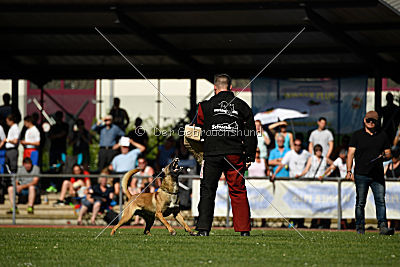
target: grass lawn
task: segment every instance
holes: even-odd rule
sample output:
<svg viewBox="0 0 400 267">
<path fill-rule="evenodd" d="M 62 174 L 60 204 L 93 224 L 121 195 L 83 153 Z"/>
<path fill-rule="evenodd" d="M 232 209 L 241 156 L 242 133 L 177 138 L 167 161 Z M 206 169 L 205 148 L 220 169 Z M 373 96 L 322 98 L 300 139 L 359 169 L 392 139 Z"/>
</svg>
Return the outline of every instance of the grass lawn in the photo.
<svg viewBox="0 0 400 267">
<path fill-rule="evenodd" d="M 217 265 L 232 266 L 259 265 L 257 266 L 286 265 L 311 266 L 334 265 L 400 265 L 400 235 L 390 236 L 380 236 L 375 232 L 360 236 L 352 232 L 303 231 L 306 240 L 302 239 L 296 232 L 289 230 L 253 230 L 250 237 L 241 237 L 232 230 L 216 230 L 208 237 L 191 237 L 182 230 L 178 230 L 177 236 L 170 236 L 165 229 L 152 229 L 153 236 L 143 236 L 143 229 L 120 229 L 114 237 L 109 236 L 111 229 L 107 229 L 97 240 L 93 239 L 102 229 L 86 228 L 0 228 L 0 266 L 39 266 L 48 265 L 71 266 L 79 265 L 92 266 L 143 266 L 147 265 L 162 266 Z"/>
</svg>

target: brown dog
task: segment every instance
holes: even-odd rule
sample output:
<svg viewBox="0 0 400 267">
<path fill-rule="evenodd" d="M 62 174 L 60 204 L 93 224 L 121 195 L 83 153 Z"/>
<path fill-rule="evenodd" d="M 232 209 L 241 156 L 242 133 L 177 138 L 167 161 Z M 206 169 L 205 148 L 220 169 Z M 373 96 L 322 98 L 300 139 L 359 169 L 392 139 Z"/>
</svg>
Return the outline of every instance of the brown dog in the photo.
<svg viewBox="0 0 400 267">
<path fill-rule="evenodd" d="M 146 226 L 144 232 L 147 235 L 151 235 L 150 230 L 156 217 L 160 220 L 172 235 L 176 235 L 176 231 L 170 225 L 165 218 L 166 217 L 172 214 L 182 227 L 193 236 L 193 232 L 185 222 L 179 208 L 178 187 L 178 177 L 183 168 L 178 166 L 179 159 L 175 158 L 169 165 L 163 169 L 165 176 L 160 187 L 156 193 L 145 193 L 132 195 L 128 190 L 128 182 L 132 175 L 138 172 L 138 169 L 131 170 L 124 175 L 122 182 L 122 186 L 129 200 L 120 220 L 118 224 L 112 230 L 111 235 L 114 235 L 115 231 L 122 225 L 130 220 L 135 215 L 141 216 L 146 222 Z"/>
</svg>

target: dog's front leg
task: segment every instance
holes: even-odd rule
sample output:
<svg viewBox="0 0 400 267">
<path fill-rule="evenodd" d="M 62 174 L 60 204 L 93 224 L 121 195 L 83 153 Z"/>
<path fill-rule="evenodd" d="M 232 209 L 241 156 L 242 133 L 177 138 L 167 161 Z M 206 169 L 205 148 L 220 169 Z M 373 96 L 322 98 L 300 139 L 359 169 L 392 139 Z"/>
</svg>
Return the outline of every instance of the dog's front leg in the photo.
<svg viewBox="0 0 400 267">
<path fill-rule="evenodd" d="M 180 212 L 175 215 L 174 213 L 174 217 L 183 228 L 184 226 L 185 231 L 190 233 L 190 235 L 194 235 L 194 233 L 191 229 L 186 223 L 184 220 L 184 219 L 181 213 Z"/>
<path fill-rule="evenodd" d="M 175 231 L 164 217 L 162 213 L 160 212 L 156 212 L 156 216 L 164 225 L 170 233 L 172 235 L 176 235 L 176 231 Z"/>
</svg>

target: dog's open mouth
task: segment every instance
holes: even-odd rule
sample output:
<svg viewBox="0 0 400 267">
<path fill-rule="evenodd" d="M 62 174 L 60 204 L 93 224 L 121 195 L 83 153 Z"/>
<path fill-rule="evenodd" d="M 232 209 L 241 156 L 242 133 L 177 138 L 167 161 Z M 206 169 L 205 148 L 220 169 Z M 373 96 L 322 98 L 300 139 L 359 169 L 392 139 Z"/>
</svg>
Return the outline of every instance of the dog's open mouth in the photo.
<svg viewBox="0 0 400 267">
<path fill-rule="evenodd" d="M 183 168 L 181 167 L 179 167 L 179 159 L 177 158 L 175 158 L 171 163 L 170 167 L 170 171 L 174 173 L 180 173 L 178 172 L 182 171 Z"/>
</svg>

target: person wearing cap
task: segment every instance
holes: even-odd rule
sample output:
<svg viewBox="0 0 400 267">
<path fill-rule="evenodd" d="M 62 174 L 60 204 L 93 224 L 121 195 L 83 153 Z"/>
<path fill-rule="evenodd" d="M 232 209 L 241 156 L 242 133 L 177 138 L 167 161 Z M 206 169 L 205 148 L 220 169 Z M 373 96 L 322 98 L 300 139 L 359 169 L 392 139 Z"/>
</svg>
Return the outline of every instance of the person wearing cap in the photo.
<svg viewBox="0 0 400 267">
<path fill-rule="evenodd" d="M 377 111 L 369 111 L 365 116 L 363 122 L 365 123 L 363 128 L 353 133 L 349 145 L 347 161 L 347 171 L 346 178 L 355 181 L 356 189 L 356 204 L 355 208 L 356 224 L 357 233 L 361 234 L 365 234 L 365 208 L 369 187 L 371 187 L 375 200 L 376 214 L 378 221 L 378 226 L 382 235 L 394 235 L 394 230 L 387 227 L 385 196 L 385 186 L 383 161 L 391 158 L 390 143 L 385 132 L 379 129 L 379 117 Z M 355 163 L 354 174 L 352 173 L 353 159 L 355 159 Z"/>
<path fill-rule="evenodd" d="M 121 154 L 117 155 L 112 161 L 108 168 L 112 171 L 116 173 L 124 173 L 137 167 L 137 159 L 140 153 L 145 152 L 145 146 L 134 141 L 128 137 L 121 137 L 118 146 L 121 150 Z M 114 183 L 115 190 L 115 194 L 118 195 L 119 191 L 119 182 Z M 129 150 L 129 145 L 131 144 L 136 148 L 130 151 Z"/>
<path fill-rule="evenodd" d="M 112 123 L 113 117 L 110 115 L 106 115 L 103 119 L 99 121 L 91 127 L 91 130 L 99 133 L 100 137 L 100 142 L 99 144 L 100 148 L 98 154 L 98 171 L 102 170 L 108 166 L 113 158 L 118 154 L 118 150 L 119 146 L 117 146 L 117 141 L 120 137 L 125 135 L 124 131 L 122 130 L 116 125 Z"/>
</svg>

